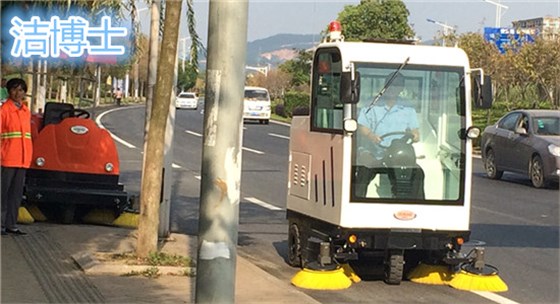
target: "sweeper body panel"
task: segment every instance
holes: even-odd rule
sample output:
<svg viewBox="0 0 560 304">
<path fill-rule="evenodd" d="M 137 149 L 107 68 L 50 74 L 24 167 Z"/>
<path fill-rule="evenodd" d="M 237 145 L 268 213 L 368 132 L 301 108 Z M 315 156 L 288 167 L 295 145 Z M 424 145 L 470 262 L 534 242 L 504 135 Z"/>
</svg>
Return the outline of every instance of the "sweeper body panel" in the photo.
<svg viewBox="0 0 560 304">
<path fill-rule="evenodd" d="M 320 44 L 314 53 L 310 111 L 307 115 L 293 116 L 290 135 L 290 161 L 287 206 L 287 217 L 289 221 L 289 262 L 293 265 L 320 268 L 359 258 L 361 254 L 374 253 L 385 258 L 387 283 L 400 283 L 405 255 L 410 265 L 426 259 L 457 265 L 467 260 L 459 251 L 462 243 L 469 240 L 472 138 L 479 136 L 471 121 L 471 102 L 481 102 L 481 94 L 486 90 L 477 90 L 475 100 L 470 99 L 473 92 L 473 74 L 467 56 L 461 49 L 406 44 L 345 42 L 339 40 Z"/>
<path fill-rule="evenodd" d="M 76 206 L 87 207 L 83 209 L 106 208 L 113 211 L 115 216 L 119 215 L 128 204 L 127 194 L 124 190 L 123 185 L 119 184 L 119 162 L 117 150 L 109 132 L 97 126 L 93 120 L 89 119 L 89 114 L 86 110 L 74 109 L 71 104 L 47 103 L 44 115 L 34 117 L 34 136 L 33 140 L 34 148 L 33 163 L 27 174 L 25 191 L 28 202 L 38 204 L 39 208 L 56 209 L 62 213 L 64 222 L 73 222 Z"/>
</svg>

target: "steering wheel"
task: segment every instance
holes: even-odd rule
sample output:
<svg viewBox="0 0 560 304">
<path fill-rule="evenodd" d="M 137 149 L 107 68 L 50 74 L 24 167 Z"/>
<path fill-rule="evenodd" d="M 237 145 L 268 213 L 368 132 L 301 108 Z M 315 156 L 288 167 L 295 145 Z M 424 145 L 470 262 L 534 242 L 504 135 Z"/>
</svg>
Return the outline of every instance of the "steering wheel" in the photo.
<svg viewBox="0 0 560 304">
<path fill-rule="evenodd" d="M 381 144 L 384 138 L 391 136 L 399 135 L 403 135 L 398 139 L 395 139 L 403 142 L 408 144 L 412 144 L 413 142 L 413 135 L 411 132 L 405 131 L 398 131 L 394 132 L 390 132 L 380 136 L 381 142 L 377 144 L 384 149 L 388 149 L 390 146 L 390 144 L 386 146 Z"/>
<path fill-rule="evenodd" d="M 59 116 L 61 120 L 68 117 L 76 117 L 80 118 L 87 119 L 90 117 L 90 113 L 88 111 L 81 109 L 69 109 L 71 110 L 66 110 L 62 112 L 61 112 Z"/>
</svg>

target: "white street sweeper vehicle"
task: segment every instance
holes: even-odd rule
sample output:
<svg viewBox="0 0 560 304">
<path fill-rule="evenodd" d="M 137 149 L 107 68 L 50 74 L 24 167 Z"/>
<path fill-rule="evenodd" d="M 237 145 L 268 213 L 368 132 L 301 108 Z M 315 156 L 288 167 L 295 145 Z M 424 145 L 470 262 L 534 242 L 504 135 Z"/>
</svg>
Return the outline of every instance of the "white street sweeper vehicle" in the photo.
<svg viewBox="0 0 560 304">
<path fill-rule="evenodd" d="M 290 134 L 289 174 L 287 204 L 289 264 L 318 272 L 339 269 L 342 264 L 368 256 L 377 256 L 384 260 L 384 280 L 390 284 L 400 284 L 406 269 L 421 264 L 437 266 L 451 265 L 448 269 L 488 277 L 497 273 L 496 269 L 484 263 L 484 248 L 478 247 L 468 254 L 460 253 L 461 245 L 469 240 L 470 232 L 472 141 L 481 132 L 471 122 L 471 104 L 485 109 L 491 106 L 490 79 L 479 69 L 471 69 L 466 53 L 459 48 L 427 46 L 393 42 L 344 42 L 339 33 L 322 43 L 314 51 L 310 110 L 294 114 Z M 313 288 L 314 282 L 308 285 L 295 283 L 296 287 Z"/>
</svg>

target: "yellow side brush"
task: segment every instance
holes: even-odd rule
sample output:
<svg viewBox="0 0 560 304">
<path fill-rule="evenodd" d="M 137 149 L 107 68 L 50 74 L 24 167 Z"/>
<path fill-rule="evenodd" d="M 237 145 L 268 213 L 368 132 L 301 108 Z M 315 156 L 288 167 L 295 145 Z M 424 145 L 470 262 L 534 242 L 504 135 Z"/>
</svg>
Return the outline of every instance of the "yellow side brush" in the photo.
<svg viewBox="0 0 560 304">
<path fill-rule="evenodd" d="M 348 264 L 344 264 L 343 263 L 342 268 L 345 274 L 352 282 L 357 283 L 361 282 L 361 278 L 356 274 L 352 267 Z"/>
<path fill-rule="evenodd" d="M 443 265 L 433 265 L 421 263 L 409 273 L 407 277 L 409 280 L 416 283 L 432 285 L 448 285 L 453 276 L 453 272 L 449 268 L 449 266 Z"/>
<path fill-rule="evenodd" d="M 463 267 L 459 273 L 455 274 L 453 278 L 449 283 L 449 285 L 457 289 L 463 290 L 474 291 L 504 292 L 508 290 L 508 286 L 506 284 L 498 275 L 497 269 L 489 265 L 485 265 L 483 270 L 472 271 L 474 268 Z"/>
<path fill-rule="evenodd" d="M 112 223 L 115 219 L 115 215 L 113 211 L 112 210 L 104 209 L 94 209 L 90 211 L 81 219 L 85 223 L 91 224 L 106 225 L 112 225 Z"/>
<path fill-rule="evenodd" d="M 123 212 L 119 217 L 112 222 L 112 225 L 120 227 L 129 228 L 138 228 L 139 214 L 135 213 L 127 212 Z"/>
<path fill-rule="evenodd" d="M 27 207 L 27 209 L 35 221 L 46 221 L 47 219 L 46 217 L 39 208 L 35 205 L 31 205 Z"/>
<path fill-rule="evenodd" d="M 25 207 L 21 206 L 20 208 L 19 206 L 18 213 L 17 222 L 19 223 L 26 224 L 30 224 L 34 222 L 35 221 L 34 219 Z"/>
<path fill-rule="evenodd" d="M 345 275 L 344 270 L 340 268 L 333 270 L 313 270 L 305 268 L 297 273 L 291 280 L 292 284 L 300 288 L 318 290 L 340 290 L 349 288 L 352 284 L 352 281 Z"/>
</svg>

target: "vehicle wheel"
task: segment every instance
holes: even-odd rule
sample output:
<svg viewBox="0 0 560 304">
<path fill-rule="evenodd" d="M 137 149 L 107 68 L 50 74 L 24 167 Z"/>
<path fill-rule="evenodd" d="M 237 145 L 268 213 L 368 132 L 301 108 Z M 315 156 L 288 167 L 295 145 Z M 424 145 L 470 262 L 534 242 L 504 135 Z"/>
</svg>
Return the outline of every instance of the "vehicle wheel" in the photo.
<svg viewBox="0 0 560 304">
<path fill-rule="evenodd" d="M 537 155 L 532 158 L 530 165 L 530 178 L 532 183 L 535 188 L 543 188 L 547 185 L 544 174 L 544 170 L 543 163 L 541 157 Z"/>
<path fill-rule="evenodd" d="M 497 167 L 495 161 L 495 155 L 492 149 L 489 149 L 486 153 L 485 169 L 486 171 L 487 177 L 491 179 L 500 179 L 503 175 L 503 171 L 497 169 Z"/>
<path fill-rule="evenodd" d="M 403 251 L 401 250 L 390 250 L 386 258 L 385 264 L 384 275 L 385 275 L 384 279 L 385 283 L 392 285 L 398 285 L 401 283 L 403 275 L 404 266 Z"/>
<path fill-rule="evenodd" d="M 264 124 L 268 125 L 269 124 L 269 120 L 267 119 L 268 120 L 264 120 Z"/>
<path fill-rule="evenodd" d="M 301 243 L 301 237 L 300 233 L 299 228 L 296 224 L 290 224 L 288 238 L 288 263 L 290 266 L 303 268 L 302 258 L 301 253 L 302 244 Z"/>
</svg>

